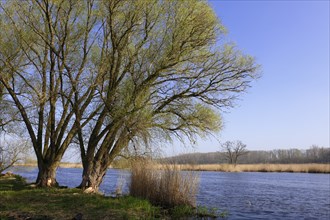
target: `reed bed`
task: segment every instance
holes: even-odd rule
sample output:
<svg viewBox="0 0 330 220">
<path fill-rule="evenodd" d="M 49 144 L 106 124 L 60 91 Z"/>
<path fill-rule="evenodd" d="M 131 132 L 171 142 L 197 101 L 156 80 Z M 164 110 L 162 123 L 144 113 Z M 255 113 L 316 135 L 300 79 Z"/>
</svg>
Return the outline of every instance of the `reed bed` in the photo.
<svg viewBox="0 0 330 220">
<path fill-rule="evenodd" d="M 315 164 L 311 163 L 309 164 L 239 164 L 235 165 L 231 164 L 213 164 L 191 165 L 181 165 L 179 166 L 181 170 L 192 171 L 209 171 L 232 172 L 284 172 L 307 173 L 330 173 L 330 164 Z"/>
<path fill-rule="evenodd" d="M 82 168 L 83 167 L 81 163 L 69 163 L 61 162 L 59 166 L 59 167 L 66 168 Z"/>
<path fill-rule="evenodd" d="M 59 167 L 64 168 L 82 168 L 82 164 L 80 163 L 73 163 L 61 162 L 59 165 Z M 38 166 L 37 162 L 33 162 L 35 163 L 18 163 L 13 166 L 29 167 L 36 167 Z"/>
<path fill-rule="evenodd" d="M 131 172 L 130 193 L 133 196 L 149 200 L 152 204 L 161 206 L 167 208 L 172 208 L 176 206 L 182 206 L 186 205 L 194 207 L 196 206 L 196 199 L 199 183 L 199 176 L 193 172 L 181 172 L 181 170 L 178 166 L 166 164 L 164 165 L 156 164 L 148 160 L 140 160 L 132 164 Z"/>
</svg>

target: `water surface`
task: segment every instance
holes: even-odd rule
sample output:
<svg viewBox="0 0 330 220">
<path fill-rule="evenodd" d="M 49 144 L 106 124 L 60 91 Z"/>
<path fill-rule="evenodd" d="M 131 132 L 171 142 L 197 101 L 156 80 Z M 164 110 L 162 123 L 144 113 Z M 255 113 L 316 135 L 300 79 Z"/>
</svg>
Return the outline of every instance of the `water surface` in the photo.
<svg viewBox="0 0 330 220">
<path fill-rule="evenodd" d="M 197 200 L 200 204 L 218 208 L 221 210 L 228 210 L 231 219 L 325 219 L 330 220 L 330 174 L 324 174 L 286 173 L 235 173 L 209 172 L 202 172 L 200 182 L 200 188 Z"/>
<path fill-rule="evenodd" d="M 204 206 L 228 212 L 228 219 L 292 219 L 296 220 L 301 219 L 319 219 L 330 220 L 330 174 L 283 173 L 234 173 L 212 172 L 200 172 L 200 185 L 197 200 L 198 205 Z M 109 169 L 99 190 L 110 196 L 115 190 L 117 185 L 124 182 L 124 191 L 128 192 L 129 172 L 123 170 Z M 78 168 L 58 168 L 57 173 L 57 179 L 60 184 L 70 187 L 75 187 L 80 185 L 82 169 Z M 31 182 L 35 181 L 37 173 L 37 168 L 30 168 L 21 167 L 15 168 L 14 172 L 21 175 Z"/>
</svg>

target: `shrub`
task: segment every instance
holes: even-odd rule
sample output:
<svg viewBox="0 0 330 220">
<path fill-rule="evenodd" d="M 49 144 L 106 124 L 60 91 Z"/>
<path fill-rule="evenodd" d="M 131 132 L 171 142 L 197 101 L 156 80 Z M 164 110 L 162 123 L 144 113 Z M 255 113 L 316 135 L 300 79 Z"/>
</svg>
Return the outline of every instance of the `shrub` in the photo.
<svg viewBox="0 0 330 220">
<path fill-rule="evenodd" d="M 149 160 L 141 160 L 133 162 L 131 170 L 130 195 L 146 199 L 148 199 L 151 203 L 167 208 L 171 208 L 177 206 L 187 205 L 195 207 L 196 203 L 196 195 L 198 190 L 199 180 L 197 173 L 189 171 L 189 172 L 180 171 L 179 167 L 176 165 L 167 164 L 159 166 L 155 166 L 155 164 Z"/>
</svg>

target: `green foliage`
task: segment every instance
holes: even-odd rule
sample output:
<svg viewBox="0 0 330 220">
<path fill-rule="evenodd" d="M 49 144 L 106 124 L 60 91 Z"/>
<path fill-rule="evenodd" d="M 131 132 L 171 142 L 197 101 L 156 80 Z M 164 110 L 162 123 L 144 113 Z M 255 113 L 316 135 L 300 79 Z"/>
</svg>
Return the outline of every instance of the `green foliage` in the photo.
<svg viewBox="0 0 330 220">
<path fill-rule="evenodd" d="M 219 211 L 215 208 L 210 209 L 204 206 L 198 206 L 196 212 L 197 215 L 201 217 L 205 217 L 216 218 L 218 216 L 217 211 Z"/>
<path fill-rule="evenodd" d="M 196 208 L 189 206 L 177 206 L 169 210 L 171 217 L 175 219 L 179 219 L 187 217 L 187 216 L 198 219 L 217 219 L 218 217 L 223 218 L 227 218 L 228 216 L 228 212 L 226 211 L 221 212 L 216 208 L 210 208 L 212 209 L 202 206 L 197 206 Z"/>
<path fill-rule="evenodd" d="M 129 169 L 131 165 L 131 163 L 130 159 L 126 159 L 121 157 L 117 157 L 113 162 L 111 165 L 113 168 L 118 169 Z"/>
<path fill-rule="evenodd" d="M 174 219 L 178 219 L 186 216 L 193 216 L 195 213 L 195 208 L 194 208 L 190 206 L 177 206 L 175 207 L 171 209 L 170 208 L 171 217 L 172 215 Z"/>
<path fill-rule="evenodd" d="M 116 156 L 129 145 L 144 146 L 151 142 L 170 141 L 175 138 L 184 141 L 195 141 L 198 136 L 204 136 L 221 130 L 222 122 L 220 111 L 234 106 L 236 98 L 249 87 L 251 82 L 259 76 L 258 67 L 253 58 L 240 52 L 234 45 L 218 44 L 218 40 L 225 33 L 225 29 L 207 1 L 187 0 L 160 1 L 156 0 L 88 1 L 67 1 L 63 0 L 33 1 L 10 0 L 1 2 L 0 45 L 0 86 L 5 86 L 9 94 L 3 97 L 8 103 L 14 101 L 14 107 L 18 113 L 17 121 L 24 123 L 32 142 L 39 164 L 55 168 L 72 142 L 79 144 L 85 169 L 100 171 L 94 175 L 101 176 Z M 48 182 L 43 178 L 42 184 Z"/>
</svg>

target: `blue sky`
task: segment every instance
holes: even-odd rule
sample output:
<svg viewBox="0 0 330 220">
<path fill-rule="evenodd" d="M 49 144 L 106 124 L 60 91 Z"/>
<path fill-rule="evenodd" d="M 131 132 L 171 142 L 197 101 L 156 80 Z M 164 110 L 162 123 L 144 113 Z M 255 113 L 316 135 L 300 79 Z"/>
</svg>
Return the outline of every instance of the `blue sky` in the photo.
<svg viewBox="0 0 330 220">
<path fill-rule="evenodd" d="M 248 93 L 242 95 L 235 108 L 223 115 L 225 126 L 221 133 L 216 136 L 220 141 L 233 140 L 239 139 L 245 143 L 250 150 L 266 150 L 282 148 L 296 148 L 305 149 L 314 144 L 321 146 L 329 147 L 329 1 L 213 1 L 209 1 L 228 32 L 225 40 L 233 42 L 244 52 L 255 57 L 258 63 L 262 65 L 263 76 L 249 89 Z M 199 140 L 194 149 L 185 151 L 207 152 L 219 150 L 219 143 L 213 138 L 206 140 Z M 177 153 L 181 151 L 176 149 L 171 153 Z"/>
</svg>

